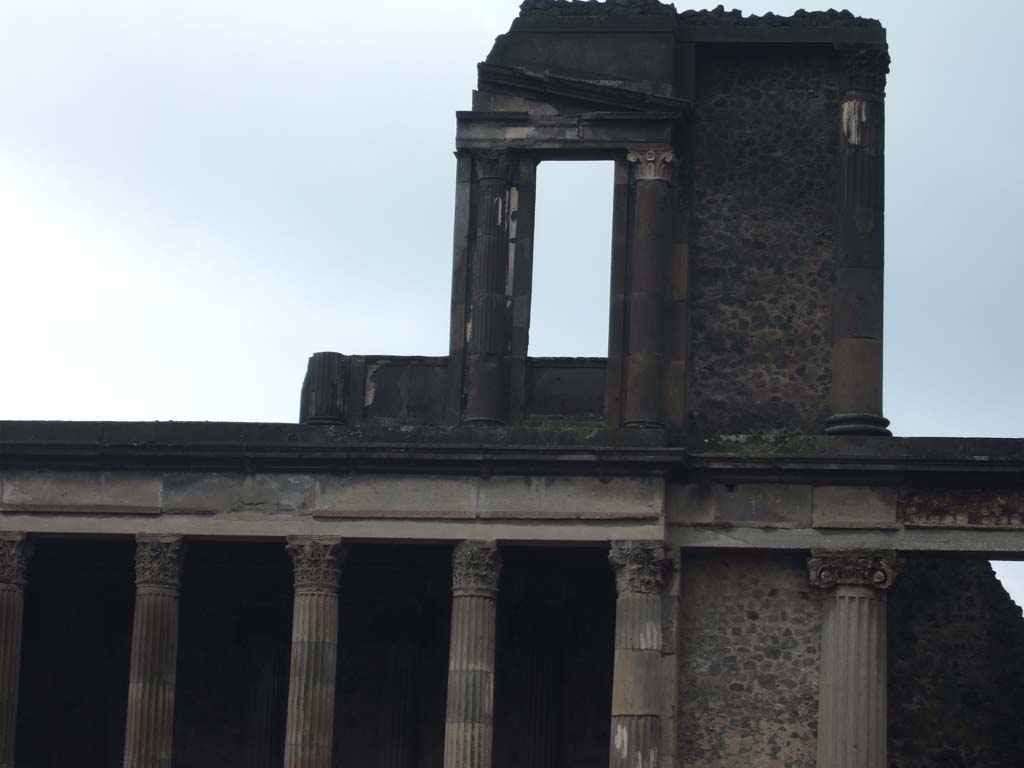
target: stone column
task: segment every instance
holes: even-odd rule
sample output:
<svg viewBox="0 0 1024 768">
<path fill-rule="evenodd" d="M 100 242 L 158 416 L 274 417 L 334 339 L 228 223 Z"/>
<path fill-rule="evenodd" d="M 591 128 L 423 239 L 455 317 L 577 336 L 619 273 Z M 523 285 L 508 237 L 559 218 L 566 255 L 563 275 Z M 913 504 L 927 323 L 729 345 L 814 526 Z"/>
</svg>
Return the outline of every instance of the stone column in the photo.
<svg viewBox="0 0 1024 768">
<path fill-rule="evenodd" d="M 490 768 L 492 763 L 494 675 L 496 626 L 496 600 L 501 561 L 495 542 L 465 541 L 456 545 L 453 556 L 453 594 L 445 733 L 444 768 Z"/>
<path fill-rule="evenodd" d="M 887 50 L 883 47 L 851 47 L 843 50 L 844 83 L 840 106 L 838 221 L 835 247 L 837 260 L 832 318 L 832 414 L 825 425 L 827 434 L 889 435 L 888 420 L 882 416 L 882 355 L 884 231 L 884 90 L 889 61 Z"/>
<path fill-rule="evenodd" d="M 289 537 L 287 549 L 293 560 L 295 585 L 292 634 L 292 644 L 285 745 L 285 768 L 329 768 L 331 764 L 334 728 L 334 713 L 338 642 L 338 580 L 344 555 L 339 538 Z"/>
<path fill-rule="evenodd" d="M 171 763 L 178 633 L 180 575 L 183 555 L 182 536 L 140 535 L 136 537 L 135 569 L 136 587 L 124 759 L 124 768 L 169 768 Z"/>
<path fill-rule="evenodd" d="M 0 533 L 0 768 L 14 768 L 15 742 L 23 624 L 24 588 L 31 551 L 23 533 Z"/>
<path fill-rule="evenodd" d="M 511 301 L 508 286 L 512 158 L 509 153 L 493 151 L 473 155 L 472 248 L 468 271 L 468 316 L 465 326 L 466 343 L 465 400 L 463 420 L 467 422 L 502 423 L 505 418 L 507 394 L 507 377 L 505 358 L 509 350 L 508 313 L 507 306 Z"/>
<path fill-rule="evenodd" d="M 671 185 L 675 160 L 673 152 L 667 149 L 629 151 L 627 159 L 634 169 L 634 191 L 626 289 L 623 398 L 622 412 L 624 426 L 645 427 L 663 426 L 662 377 L 664 346 L 665 287 L 672 241 Z"/>
<path fill-rule="evenodd" d="M 612 541 L 609 559 L 615 570 L 617 590 L 610 757 L 609 768 L 658 768 L 661 742 L 660 719 L 662 708 L 661 669 L 662 636 L 661 593 L 670 564 L 665 545 L 660 542 Z"/>
<path fill-rule="evenodd" d="M 887 698 L 886 591 L 893 584 L 897 570 L 893 553 L 835 552 L 814 552 L 808 562 L 811 584 L 828 591 L 822 624 L 818 728 L 818 768 L 887 768 Z"/>
</svg>

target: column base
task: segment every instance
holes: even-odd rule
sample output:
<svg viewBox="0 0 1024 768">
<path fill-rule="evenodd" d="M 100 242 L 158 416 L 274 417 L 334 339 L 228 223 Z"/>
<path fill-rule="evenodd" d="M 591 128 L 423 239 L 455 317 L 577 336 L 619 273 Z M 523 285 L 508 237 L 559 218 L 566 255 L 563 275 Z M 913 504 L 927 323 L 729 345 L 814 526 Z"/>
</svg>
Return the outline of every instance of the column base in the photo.
<svg viewBox="0 0 1024 768">
<path fill-rule="evenodd" d="M 890 421 L 881 415 L 868 413 L 839 413 L 826 419 L 825 433 L 829 435 L 858 435 L 891 437 L 892 433 L 888 428 Z"/>
</svg>

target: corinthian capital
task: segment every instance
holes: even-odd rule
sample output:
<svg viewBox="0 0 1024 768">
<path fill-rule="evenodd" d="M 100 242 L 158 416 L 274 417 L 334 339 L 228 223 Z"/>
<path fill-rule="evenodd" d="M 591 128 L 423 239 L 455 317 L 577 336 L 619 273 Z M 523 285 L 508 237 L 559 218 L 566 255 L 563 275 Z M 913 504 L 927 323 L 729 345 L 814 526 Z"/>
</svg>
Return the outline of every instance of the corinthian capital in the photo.
<svg viewBox="0 0 1024 768">
<path fill-rule="evenodd" d="M 453 592 L 457 595 L 477 594 L 492 595 L 497 592 L 502 561 L 495 542 L 491 541 L 463 541 L 455 546 L 452 560 Z"/>
<path fill-rule="evenodd" d="M 295 589 L 307 588 L 337 590 L 341 567 L 346 553 L 342 547 L 340 538 L 312 537 L 289 537 L 286 550 L 293 560 Z"/>
<path fill-rule="evenodd" d="M 894 552 L 874 552 L 852 551 L 835 552 L 825 551 L 814 551 L 808 560 L 809 576 L 812 585 L 821 588 L 830 588 L 842 585 L 867 587 L 884 590 L 892 586 L 898 572 L 898 565 Z"/>
<path fill-rule="evenodd" d="M 663 542 L 653 541 L 612 541 L 609 555 L 609 560 L 615 571 L 617 589 L 619 594 L 631 593 L 650 594 L 658 594 L 665 582 L 665 577 L 671 566 L 671 562 L 666 548 Z"/>
<path fill-rule="evenodd" d="M 890 59 L 887 46 L 866 46 L 848 45 L 840 48 L 847 91 L 855 91 L 880 97 L 884 96 L 887 75 L 889 71 Z"/>
<path fill-rule="evenodd" d="M 675 156 L 671 150 L 663 149 L 658 150 L 652 149 L 630 150 L 627 154 L 627 161 L 636 165 L 634 177 L 638 180 L 662 180 L 668 182 L 672 182 L 675 163 Z"/>
<path fill-rule="evenodd" d="M 23 533 L 14 533 L 10 534 L 0 534 L 0 583 L 24 585 L 26 581 L 28 564 L 31 556 L 31 545 L 27 542 Z"/>
<path fill-rule="evenodd" d="M 136 585 L 149 585 L 177 587 L 180 583 L 183 548 L 183 540 L 181 536 L 173 535 L 137 535 L 136 540 L 135 565 Z"/>
<path fill-rule="evenodd" d="M 513 177 L 514 165 L 512 153 L 506 150 L 488 150 L 473 152 L 473 165 L 477 180 L 486 179 L 501 179 L 507 181 Z"/>
</svg>

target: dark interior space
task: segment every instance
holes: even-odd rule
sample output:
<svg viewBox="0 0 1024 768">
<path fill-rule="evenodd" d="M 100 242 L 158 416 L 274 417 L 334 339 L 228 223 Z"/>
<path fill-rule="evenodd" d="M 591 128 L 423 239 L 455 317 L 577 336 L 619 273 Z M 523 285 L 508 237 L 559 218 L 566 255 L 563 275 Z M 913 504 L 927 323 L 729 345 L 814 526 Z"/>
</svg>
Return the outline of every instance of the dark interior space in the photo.
<svg viewBox="0 0 1024 768">
<path fill-rule="evenodd" d="M 607 764 L 611 705 L 615 611 L 615 585 L 605 548 L 570 548 L 504 547 L 497 615 L 494 750 L 494 768 L 573 768 Z"/>
<path fill-rule="evenodd" d="M 255 768 L 282 764 L 286 713 L 293 585 L 292 567 L 283 542 L 257 543 L 252 542 L 188 541 L 183 565 L 174 728 L 174 763 L 180 768 L 200 768 L 242 764 Z"/>
<path fill-rule="evenodd" d="M 339 653 L 333 764 L 338 768 L 441 768 L 443 757 L 449 627 L 451 610 L 451 547 L 447 545 L 365 544 L 350 544 L 341 579 Z"/>
<path fill-rule="evenodd" d="M 16 751 L 16 764 L 21 768 L 61 768 L 72 765 L 84 768 L 107 768 L 121 764 L 126 714 L 134 593 L 133 541 L 129 539 L 42 539 L 36 539 L 26 587 Z"/>
</svg>

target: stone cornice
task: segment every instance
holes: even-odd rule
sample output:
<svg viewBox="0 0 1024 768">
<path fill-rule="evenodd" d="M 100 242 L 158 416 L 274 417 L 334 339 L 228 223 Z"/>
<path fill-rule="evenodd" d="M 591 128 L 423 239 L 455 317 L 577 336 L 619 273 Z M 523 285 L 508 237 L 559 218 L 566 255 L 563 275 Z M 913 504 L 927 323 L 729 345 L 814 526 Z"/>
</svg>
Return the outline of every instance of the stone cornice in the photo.
<svg viewBox="0 0 1024 768">
<path fill-rule="evenodd" d="M 178 587 L 180 582 L 183 554 L 183 540 L 181 536 L 141 535 L 136 537 L 135 568 L 137 585 Z"/>
<path fill-rule="evenodd" d="M 613 541 L 609 553 L 609 560 L 614 569 L 618 593 L 655 594 L 660 592 L 671 566 L 671 561 L 665 543 L 657 541 Z"/>
<path fill-rule="evenodd" d="M 827 589 L 839 586 L 856 586 L 884 590 L 893 586 L 899 569 L 895 554 L 891 552 L 835 551 L 814 551 L 808 560 L 809 578 L 812 585 L 819 588 Z"/>
<path fill-rule="evenodd" d="M 339 538 L 297 537 L 289 537 L 286 549 L 293 561 L 294 571 L 294 584 L 296 590 L 313 589 L 337 590 L 341 569 L 346 553 Z"/>
<path fill-rule="evenodd" d="M 476 595 L 489 596 L 497 593 L 502 561 L 495 542 L 491 541 L 462 541 L 454 547 L 452 562 L 452 585 L 454 595 Z"/>
</svg>

